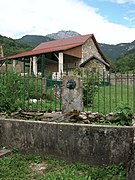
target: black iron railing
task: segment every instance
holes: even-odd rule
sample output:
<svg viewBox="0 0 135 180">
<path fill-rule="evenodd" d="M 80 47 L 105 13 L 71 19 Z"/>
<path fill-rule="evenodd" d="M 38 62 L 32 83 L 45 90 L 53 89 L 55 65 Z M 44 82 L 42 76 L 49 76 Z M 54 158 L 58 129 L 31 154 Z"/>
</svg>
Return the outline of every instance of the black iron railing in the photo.
<svg viewBox="0 0 135 180">
<path fill-rule="evenodd" d="M 21 109 L 29 111 L 45 111 L 43 112 L 62 111 L 62 100 L 61 96 L 62 90 L 62 78 L 64 75 L 68 75 L 68 73 L 54 73 L 50 73 L 45 72 L 44 76 L 38 73 L 36 75 L 28 73 L 4 72 L 0 74 L 0 111 L 14 111 L 20 108 Z M 112 73 L 108 71 L 101 71 L 93 72 L 87 71 L 83 69 L 83 73 L 80 73 L 83 83 L 83 93 L 84 111 L 88 111 L 97 112 L 105 114 L 107 113 L 116 111 L 117 107 L 122 104 L 131 108 L 134 113 L 135 111 L 135 72 L 119 73 Z"/>
</svg>

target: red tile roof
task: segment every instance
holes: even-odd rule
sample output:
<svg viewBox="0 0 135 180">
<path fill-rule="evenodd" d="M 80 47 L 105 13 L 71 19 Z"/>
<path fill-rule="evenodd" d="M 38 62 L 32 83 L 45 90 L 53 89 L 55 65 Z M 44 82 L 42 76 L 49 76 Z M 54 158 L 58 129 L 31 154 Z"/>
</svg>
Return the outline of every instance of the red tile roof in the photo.
<svg viewBox="0 0 135 180">
<path fill-rule="evenodd" d="M 36 55 L 49 52 L 61 51 L 70 49 L 81 45 L 85 43 L 87 39 L 93 36 L 92 34 L 87 34 L 89 35 L 78 36 L 67 38 L 57 40 L 46 42 L 40 44 L 35 48 L 31 51 L 29 51 L 18 54 L 11 56 L 8 57 L 8 59 L 14 59 L 22 57 L 25 57 L 29 56 Z"/>
<path fill-rule="evenodd" d="M 6 59 L 4 57 L 0 57 L 0 61 L 2 61 Z"/>
<path fill-rule="evenodd" d="M 25 52 L 11 56 L 8 57 L 8 59 L 14 59 L 22 57 L 26 57 L 34 55 L 43 54 L 43 53 L 52 52 L 65 50 L 70 49 L 77 46 L 78 46 L 82 45 L 78 43 L 79 44 L 64 45 L 66 46 L 62 45 L 64 46 L 59 46 L 55 47 L 47 48 L 35 50 Z"/>
<path fill-rule="evenodd" d="M 37 50 L 42 49 L 60 47 L 62 48 L 64 46 L 73 45 L 75 46 L 79 44 L 80 45 L 84 44 L 88 38 L 92 37 L 92 34 L 87 34 L 89 35 L 78 36 L 67 38 L 57 40 L 46 42 L 40 44 L 35 48 L 32 50 Z"/>
<path fill-rule="evenodd" d="M 18 58 L 31 56 L 45 53 L 50 52 L 62 51 L 66 50 L 79 46 L 83 45 L 89 38 L 92 38 L 95 44 L 95 45 L 97 48 L 102 57 L 106 62 L 110 64 L 109 62 L 99 47 L 97 42 L 93 34 L 87 34 L 89 35 L 84 35 L 78 36 L 67 38 L 57 40 L 46 42 L 40 44 L 31 51 L 29 51 L 18 54 L 11 56 L 8 57 L 8 59 L 16 59 Z"/>
</svg>

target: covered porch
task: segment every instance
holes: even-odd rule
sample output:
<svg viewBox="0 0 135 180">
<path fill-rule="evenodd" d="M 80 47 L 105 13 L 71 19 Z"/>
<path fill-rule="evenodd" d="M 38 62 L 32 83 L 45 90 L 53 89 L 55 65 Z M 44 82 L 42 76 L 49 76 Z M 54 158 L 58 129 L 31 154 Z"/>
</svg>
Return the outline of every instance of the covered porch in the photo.
<svg viewBox="0 0 135 180">
<path fill-rule="evenodd" d="M 72 54 L 67 53 L 63 51 L 52 52 L 42 53 L 37 53 L 36 55 L 34 51 L 30 51 L 30 53 L 27 52 L 27 54 L 22 53 L 18 55 L 11 56 L 3 60 L 4 62 L 1 68 L 1 70 L 5 71 L 7 67 L 7 70 L 12 70 L 12 69 L 23 74 L 25 73 L 34 74 L 35 76 L 40 75 L 43 77 L 49 72 L 52 73 L 52 78 L 57 78 L 55 77 L 56 75 L 59 79 L 61 75 L 65 75 L 66 73 L 71 71 L 77 67 L 78 67 L 81 60 L 81 57 L 76 56 Z"/>
</svg>

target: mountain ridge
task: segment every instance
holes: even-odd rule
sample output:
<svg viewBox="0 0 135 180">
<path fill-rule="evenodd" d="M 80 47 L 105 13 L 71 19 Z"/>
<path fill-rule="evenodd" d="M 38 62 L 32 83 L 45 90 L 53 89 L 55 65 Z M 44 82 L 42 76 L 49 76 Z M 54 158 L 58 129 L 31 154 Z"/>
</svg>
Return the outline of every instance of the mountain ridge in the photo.
<svg viewBox="0 0 135 180">
<path fill-rule="evenodd" d="M 26 35 L 19 39 L 16 39 L 8 38 L 4 36 L 0 36 L 0 45 L 3 45 L 4 52 L 5 56 L 13 55 L 14 54 L 29 50 L 31 50 L 38 45 L 43 42 L 45 42 L 63 38 L 74 37 L 72 36 L 77 36 L 82 35 L 77 32 L 69 30 L 70 31 L 66 31 L 62 30 L 56 33 L 48 34 L 44 36 L 40 35 Z M 99 43 L 99 46 L 108 59 L 111 60 L 115 61 L 116 60 L 120 57 L 129 52 L 131 51 L 129 50 L 134 50 L 135 48 L 135 39 L 133 42 L 129 43 L 121 43 L 114 45 L 107 44 L 103 43 Z M 7 42 L 7 46 L 6 44 Z"/>
<path fill-rule="evenodd" d="M 53 40 L 65 38 L 76 36 L 82 35 L 77 32 L 69 30 L 70 31 L 67 31 L 61 30 L 56 33 L 49 34 L 45 36 L 29 35 L 27 35 L 27 38 L 22 37 L 19 41 L 27 44 L 28 40 L 29 41 L 29 45 L 35 44 L 34 45 L 36 46 L 43 42 L 50 41 L 48 40 Z M 101 49 L 107 57 L 107 58 L 112 60 L 116 60 L 121 56 L 127 53 L 129 50 L 134 49 L 135 49 L 135 39 L 133 42 L 129 43 L 121 43 L 114 45 L 102 43 L 99 43 L 99 45 Z M 32 41 L 31 38 L 33 37 L 34 37 Z"/>
</svg>

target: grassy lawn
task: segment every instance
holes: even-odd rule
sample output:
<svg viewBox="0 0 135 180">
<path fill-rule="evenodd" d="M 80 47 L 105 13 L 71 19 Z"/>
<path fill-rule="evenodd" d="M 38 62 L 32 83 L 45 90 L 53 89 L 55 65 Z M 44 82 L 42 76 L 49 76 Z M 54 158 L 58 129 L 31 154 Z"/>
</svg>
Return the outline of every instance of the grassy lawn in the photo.
<svg viewBox="0 0 135 180">
<path fill-rule="evenodd" d="M 93 96 L 93 100 L 92 107 L 89 107 L 85 106 L 84 111 L 88 111 L 97 112 L 105 114 L 112 112 L 115 112 L 118 106 L 122 104 L 123 105 L 127 105 L 131 108 L 134 113 L 135 111 L 135 87 L 131 86 L 133 85 L 128 86 L 124 85 L 118 85 L 116 86 L 113 85 L 109 86 L 100 86 L 99 85 L 98 90 L 95 96 Z M 57 100 L 54 96 L 54 92 L 55 91 L 51 90 L 46 91 L 49 92 L 48 96 L 46 96 L 46 99 L 40 100 L 35 103 L 31 101 L 31 102 L 29 101 L 25 102 L 25 108 L 30 110 L 49 111 L 47 110 L 55 111 L 56 109 L 61 110 L 62 106 L 62 103 L 59 97 Z"/>
<path fill-rule="evenodd" d="M 124 167 L 122 165 L 118 166 L 111 165 L 109 166 L 105 166 L 101 168 L 95 168 L 88 165 L 78 163 L 68 164 L 66 162 L 52 159 L 53 158 L 47 158 L 39 156 L 15 153 L 11 155 L 2 159 L 0 159 L 0 179 L 3 180 L 29 180 L 33 179 L 40 180 L 113 180 L 126 180 L 126 171 Z"/>
<path fill-rule="evenodd" d="M 105 114 L 109 113 L 110 112 L 115 112 L 117 107 L 118 106 L 122 104 L 127 105 L 131 108 L 134 113 L 135 111 L 135 87 L 131 86 L 133 85 L 128 86 L 124 85 L 119 85 L 115 86 L 113 85 L 111 86 L 104 86 L 98 87 L 98 91 L 97 94 L 93 98 L 93 102 L 92 107 L 85 107 L 85 110 L 89 110 L 95 112 L 99 112 Z"/>
<path fill-rule="evenodd" d="M 131 86 L 122 85 L 122 86 L 119 85 L 115 86 L 111 85 L 113 86 L 100 86 L 99 85 L 98 90 L 95 96 L 93 96 L 93 102 L 91 107 L 87 107 L 87 106 L 84 107 L 84 111 L 88 111 L 97 112 L 105 114 L 112 112 L 115 112 L 118 106 L 122 104 L 123 105 L 128 105 L 134 113 L 135 111 L 135 87 Z M 47 92 L 47 95 L 45 99 L 42 99 L 38 100 L 35 102 L 31 100 L 28 100 L 23 103 L 24 109 L 29 110 L 48 111 L 50 111 L 61 110 L 62 106 L 61 98 L 59 96 L 58 100 L 54 95 L 54 90 L 50 90 L 50 88 Z"/>
</svg>

